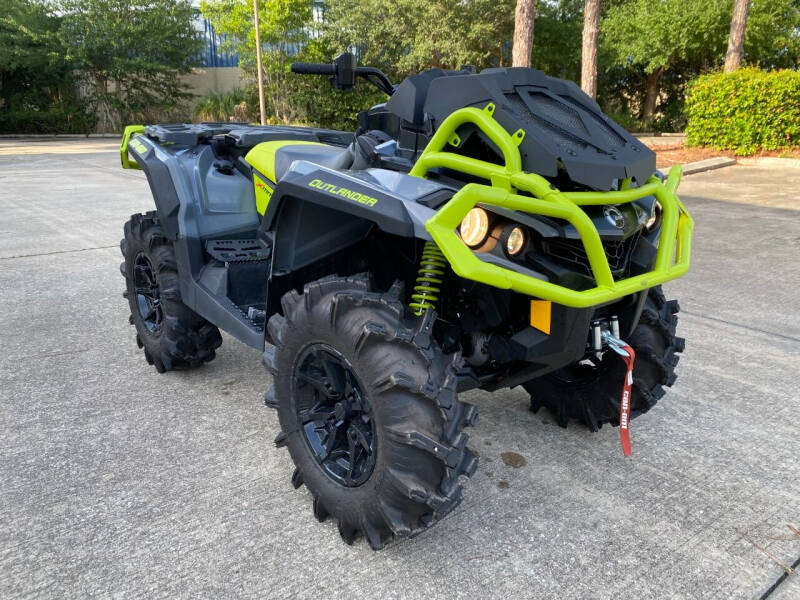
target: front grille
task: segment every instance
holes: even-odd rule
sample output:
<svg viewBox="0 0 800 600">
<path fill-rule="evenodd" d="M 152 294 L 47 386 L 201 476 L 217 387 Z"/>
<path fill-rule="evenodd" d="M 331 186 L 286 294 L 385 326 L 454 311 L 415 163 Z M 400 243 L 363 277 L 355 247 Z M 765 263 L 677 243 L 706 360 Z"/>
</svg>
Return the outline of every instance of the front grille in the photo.
<svg viewBox="0 0 800 600">
<path fill-rule="evenodd" d="M 587 255 L 581 240 L 570 240 L 558 238 L 543 240 L 543 249 L 545 254 L 556 261 L 571 268 L 578 267 L 584 274 L 591 275 L 591 269 Z M 630 260 L 641 233 L 637 232 L 625 240 L 602 240 L 607 260 L 615 280 L 627 276 Z"/>
</svg>

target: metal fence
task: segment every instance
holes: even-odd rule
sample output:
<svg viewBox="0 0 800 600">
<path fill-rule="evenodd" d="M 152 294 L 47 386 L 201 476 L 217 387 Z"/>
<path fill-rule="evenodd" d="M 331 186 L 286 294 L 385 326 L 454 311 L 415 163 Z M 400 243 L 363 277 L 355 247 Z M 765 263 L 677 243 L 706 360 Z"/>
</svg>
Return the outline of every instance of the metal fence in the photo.
<svg viewBox="0 0 800 600">
<path fill-rule="evenodd" d="M 226 52 L 220 49 L 223 38 L 216 34 L 212 25 L 207 19 L 203 19 L 203 29 L 197 33 L 202 39 L 204 43 L 200 59 L 201 66 L 206 67 L 236 67 L 239 63 L 239 54 Z"/>
<path fill-rule="evenodd" d="M 202 29 L 198 28 L 198 35 L 203 39 L 204 43 L 200 61 L 202 67 L 236 67 L 239 63 L 239 54 L 224 52 L 220 48 L 224 38 L 216 33 L 208 19 L 202 19 Z M 308 37 L 313 38 L 319 37 L 321 26 L 324 21 L 325 11 L 325 0 L 312 0 L 312 21 L 307 30 Z M 304 42 L 299 44 L 291 44 L 287 49 L 290 56 L 296 55 L 304 46 Z"/>
</svg>

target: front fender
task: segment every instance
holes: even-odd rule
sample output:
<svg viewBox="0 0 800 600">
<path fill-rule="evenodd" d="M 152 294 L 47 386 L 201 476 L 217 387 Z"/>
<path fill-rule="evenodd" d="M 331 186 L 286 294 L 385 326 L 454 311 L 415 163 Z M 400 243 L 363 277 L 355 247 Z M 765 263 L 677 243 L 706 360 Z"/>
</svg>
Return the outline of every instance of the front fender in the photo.
<svg viewBox="0 0 800 600">
<path fill-rule="evenodd" d="M 454 192 L 438 184 L 399 173 L 377 170 L 350 173 L 327 169 L 305 161 L 297 161 L 277 185 L 267 206 L 261 225 L 262 232 L 271 232 L 274 239 L 273 264 L 272 276 L 286 275 L 361 241 L 375 228 L 395 236 L 431 240 L 423 224 L 436 212 L 419 202 L 432 195 L 445 193 L 449 197 Z"/>
</svg>

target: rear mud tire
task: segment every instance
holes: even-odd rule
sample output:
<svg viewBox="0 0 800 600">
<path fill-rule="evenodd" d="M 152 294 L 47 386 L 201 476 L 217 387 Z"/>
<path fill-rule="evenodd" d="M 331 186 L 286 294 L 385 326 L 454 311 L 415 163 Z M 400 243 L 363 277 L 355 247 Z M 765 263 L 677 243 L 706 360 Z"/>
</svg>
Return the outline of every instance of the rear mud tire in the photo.
<svg viewBox="0 0 800 600">
<path fill-rule="evenodd" d="M 173 246 L 164 233 L 159 223 L 157 215 L 154 211 L 143 214 L 133 215 L 125 225 L 120 247 L 124 260 L 119 269 L 126 281 L 126 289 L 123 295 L 128 299 L 131 312 L 129 322 L 136 327 L 136 343 L 143 351 L 147 362 L 155 367 L 158 372 L 195 368 L 215 358 L 215 350 L 221 346 L 222 339 L 218 328 L 204 319 L 181 302 L 179 279 Z M 153 315 L 141 307 L 143 303 L 154 309 Z M 145 282 L 152 282 L 149 292 L 143 289 Z"/>
<path fill-rule="evenodd" d="M 536 412 L 543 407 L 547 408 L 560 426 L 566 427 L 571 419 L 584 424 L 592 431 L 598 431 L 606 422 L 618 427 L 622 385 L 625 369 L 623 361 L 611 352 L 606 352 L 596 367 L 583 364 L 573 365 L 524 384 L 525 389 L 531 396 L 531 411 Z M 665 387 L 672 386 L 676 379 L 675 369 L 685 345 L 684 339 L 676 336 L 679 307 L 677 300 L 667 301 L 660 286 L 649 290 L 639 323 L 627 341 L 636 352 L 631 403 L 631 417 L 635 418 L 651 409 L 665 394 Z"/>
<path fill-rule="evenodd" d="M 462 500 L 462 480 L 475 473 L 478 457 L 467 448 L 467 436 L 462 430 L 476 421 L 476 407 L 456 399 L 456 373 L 461 363 L 460 354 L 445 355 L 431 335 L 435 314 L 430 310 L 425 317 L 412 317 L 402 303 L 402 287 L 398 284 L 386 293 L 372 292 L 368 276 L 359 275 L 350 277 L 328 277 L 306 285 L 302 293 L 293 290 L 282 297 L 282 314 L 273 315 L 268 322 L 269 333 L 275 344 L 264 352 L 263 362 L 274 377 L 274 387 L 267 394 L 266 403 L 278 410 L 281 432 L 274 441 L 278 447 L 286 446 L 296 467 L 291 481 L 295 488 L 305 484 L 313 499 L 313 512 L 317 519 L 336 518 L 341 538 L 350 545 L 361 535 L 377 551 L 394 538 L 416 535 L 452 511 Z M 323 399 L 328 388 L 310 384 L 294 374 L 308 352 L 309 348 L 322 346 L 334 349 L 346 362 L 368 402 L 373 430 L 374 459 L 369 477 L 357 485 L 343 485 L 327 472 L 308 437 L 308 414 L 302 411 L 303 398 Z"/>
</svg>

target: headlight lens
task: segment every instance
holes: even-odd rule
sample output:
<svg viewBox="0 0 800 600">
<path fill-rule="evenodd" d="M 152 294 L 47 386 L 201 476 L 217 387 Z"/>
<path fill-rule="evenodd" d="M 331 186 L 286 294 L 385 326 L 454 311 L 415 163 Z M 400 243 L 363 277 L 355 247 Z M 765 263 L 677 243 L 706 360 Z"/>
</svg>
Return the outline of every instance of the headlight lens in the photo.
<svg viewBox="0 0 800 600">
<path fill-rule="evenodd" d="M 661 214 L 662 208 L 659 202 L 655 201 L 652 209 L 651 214 L 645 225 L 646 230 L 650 231 L 658 222 Z"/>
<path fill-rule="evenodd" d="M 475 248 L 481 245 L 487 238 L 489 231 L 489 215 L 485 209 L 478 207 L 474 207 L 469 211 L 460 224 L 459 230 L 461 237 L 465 244 L 471 248 Z"/>
<path fill-rule="evenodd" d="M 514 226 L 508 233 L 506 240 L 506 250 L 509 255 L 515 256 L 521 253 L 525 246 L 527 241 L 525 232 L 520 226 Z"/>
</svg>

